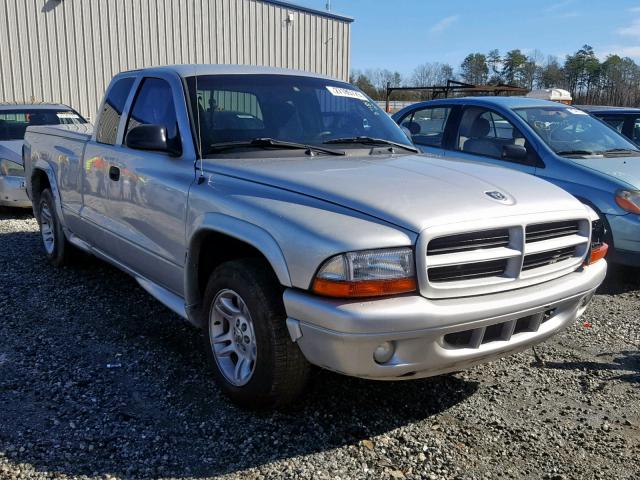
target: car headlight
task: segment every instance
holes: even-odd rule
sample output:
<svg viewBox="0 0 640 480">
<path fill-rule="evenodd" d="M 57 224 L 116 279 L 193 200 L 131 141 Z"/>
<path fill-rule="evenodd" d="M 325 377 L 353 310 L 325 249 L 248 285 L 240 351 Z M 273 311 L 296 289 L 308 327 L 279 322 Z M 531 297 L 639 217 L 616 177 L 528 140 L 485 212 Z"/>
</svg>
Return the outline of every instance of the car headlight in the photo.
<svg viewBox="0 0 640 480">
<path fill-rule="evenodd" d="M 587 257 L 584 264 L 590 265 L 604 258 L 607 254 L 609 246 L 604 240 L 606 237 L 606 230 L 604 222 L 600 219 L 592 220 L 591 242 Z"/>
<path fill-rule="evenodd" d="M 21 164 L 7 159 L 0 159 L 0 176 L 15 176 L 24 177 L 25 173 L 24 168 Z"/>
<path fill-rule="evenodd" d="M 415 263 L 412 248 L 396 248 L 350 252 L 332 257 L 321 266 L 312 284 L 312 289 L 315 293 L 326 296 L 343 298 L 356 297 L 370 297 L 390 295 L 412 292 L 418 288 L 415 276 Z"/>
<path fill-rule="evenodd" d="M 618 190 L 616 193 L 615 200 L 618 206 L 624 210 L 628 212 L 633 213 L 640 214 L 640 191 L 634 190 Z"/>
</svg>

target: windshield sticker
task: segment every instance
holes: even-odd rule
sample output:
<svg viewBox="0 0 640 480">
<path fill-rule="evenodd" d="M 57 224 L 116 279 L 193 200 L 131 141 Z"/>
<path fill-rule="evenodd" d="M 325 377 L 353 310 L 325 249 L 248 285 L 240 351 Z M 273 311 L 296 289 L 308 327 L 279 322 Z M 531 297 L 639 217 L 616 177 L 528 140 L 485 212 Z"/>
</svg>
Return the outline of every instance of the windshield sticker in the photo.
<svg viewBox="0 0 640 480">
<path fill-rule="evenodd" d="M 574 108 L 571 107 L 566 109 L 566 111 L 576 115 L 588 115 L 587 113 L 581 110 Z"/>
<path fill-rule="evenodd" d="M 55 115 L 60 119 L 79 119 L 79 116 L 76 114 L 72 112 L 59 112 Z"/>
<path fill-rule="evenodd" d="M 334 96 L 344 97 L 358 99 L 364 101 L 368 100 L 366 96 L 362 93 L 358 91 L 349 89 L 330 86 L 326 86 L 327 90 Z"/>
</svg>

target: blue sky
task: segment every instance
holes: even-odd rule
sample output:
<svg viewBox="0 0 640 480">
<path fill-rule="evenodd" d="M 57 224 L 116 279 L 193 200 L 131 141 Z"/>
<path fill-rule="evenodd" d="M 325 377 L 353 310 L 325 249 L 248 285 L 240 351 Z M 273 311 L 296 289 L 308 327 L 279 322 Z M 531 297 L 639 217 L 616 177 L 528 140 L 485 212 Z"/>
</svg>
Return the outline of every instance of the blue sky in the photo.
<svg viewBox="0 0 640 480">
<path fill-rule="evenodd" d="M 603 58 L 610 53 L 629 56 L 640 62 L 640 1 L 614 0 L 539 0 L 533 1 L 463 0 L 453 1 L 431 0 L 332 0 L 332 11 L 355 18 L 352 33 L 352 69 L 385 68 L 409 74 L 417 64 L 428 62 L 446 62 L 457 68 L 466 54 L 477 51 L 485 53 L 496 47 L 502 52 L 516 48 L 529 52 L 536 49 L 547 55 L 555 55 L 563 59 L 566 54 L 572 53 L 586 43 L 594 47 L 597 55 Z M 290 0 L 295 3 L 318 9 L 325 9 L 326 0 Z"/>
</svg>

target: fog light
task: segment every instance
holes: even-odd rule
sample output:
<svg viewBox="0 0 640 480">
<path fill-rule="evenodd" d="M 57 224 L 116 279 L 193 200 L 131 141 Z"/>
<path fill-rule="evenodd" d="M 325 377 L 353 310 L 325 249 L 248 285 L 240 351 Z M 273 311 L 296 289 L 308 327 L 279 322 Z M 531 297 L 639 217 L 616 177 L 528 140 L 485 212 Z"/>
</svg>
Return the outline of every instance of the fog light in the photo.
<svg viewBox="0 0 640 480">
<path fill-rule="evenodd" d="M 395 346 L 393 342 L 384 342 L 379 345 L 376 348 L 373 355 L 375 361 L 379 364 L 383 364 L 388 362 L 392 357 L 395 351 Z"/>
</svg>

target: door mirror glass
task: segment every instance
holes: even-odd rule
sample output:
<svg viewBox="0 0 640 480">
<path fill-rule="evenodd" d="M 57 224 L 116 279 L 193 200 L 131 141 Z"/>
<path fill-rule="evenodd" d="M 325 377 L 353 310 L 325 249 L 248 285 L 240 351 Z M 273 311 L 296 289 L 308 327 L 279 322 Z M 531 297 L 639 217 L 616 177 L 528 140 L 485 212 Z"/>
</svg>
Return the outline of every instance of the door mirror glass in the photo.
<svg viewBox="0 0 640 480">
<path fill-rule="evenodd" d="M 125 143 L 127 147 L 132 149 L 163 152 L 173 156 L 178 156 L 182 153 L 180 146 L 175 144 L 175 140 L 171 141 L 167 139 L 167 132 L 164 126 L 152 124 L 145 124 L 136 126 L 130 129 L 126 136 Z"/>
<path fill-rule="evenodd" d="M 526 148 L 521 145 L 514 144 L 512 145 L 504 145 L 503 148 L 502 158 L 508 160 L 517 161 L 519 162 L 526 161 L 528 157 L 528 153 Z"/>
</svg>

